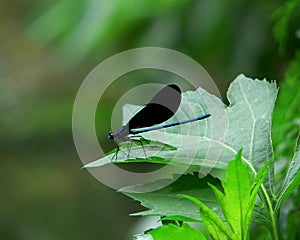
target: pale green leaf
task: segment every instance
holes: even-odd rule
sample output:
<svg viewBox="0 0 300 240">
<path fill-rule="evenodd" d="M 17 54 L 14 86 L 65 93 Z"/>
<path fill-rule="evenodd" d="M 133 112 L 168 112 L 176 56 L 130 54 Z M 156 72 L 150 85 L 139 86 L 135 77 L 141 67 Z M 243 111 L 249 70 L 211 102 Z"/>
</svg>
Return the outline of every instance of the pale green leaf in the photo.
<svg viewBox="0 0 300 240">
<path fill-rule="evenodd" d="M 216 208 L 217 204 L 216 199 L 212 190 L 206 183 L 210 182 L 217 186 L 220 185 L 220 181 L 217 179 L 209 175 L 203 178 L 199 178 L 198 174 L 189 175 L 189 174 L 180 176 L 177 180 L 166 187 L 149 193 L 147 189 L 151 189 L 153 185 L 156 186 L 164 182 L 168 179 L 161 180 L 151 183 L 123 188 L 119 191 L 141 202 L 141 204 L 149 209 L 146 211 L 137 213 L 131 215 L 150 215 L 167 216 L 163 219 L 167 220 L 190 221 L 201 221 L 199 209 L 196 205 L 189 201 L 178 196 L 177 194 L 184 194 L 195 197 L 203 201 L 208 206 L 220 215 L 222 216 L 220 208 Z"/>
<path fill-rule="evenodd" d="M 138 234 L 134 236 L 134 240 L 153 240 L 152 236 L 148 234 Z"/>
<path fill-rule="evenodd" d="M 156 146 L 144 146 L 147 157 L 140 146 L 131 148 L 129 159 L 127 148 L 118 153 L 117 163 L 145 161 L 166 164 L 184 165 L 214 168 L 226 169 L 228 162 L 235 156 L 239 149 L 243 148 L 243 160 L 254 169 L 258 171 L 273 155 L 270 132 L 272 114 L 275 100 L 277 95 L 277 88 L 275 83 L 270 83 L 264 80 L 253 80 L 240 74 L 231 84 L 227 94 L 231 106 L 227 107 L 219 99 L 200 88 L 195 91 L 191 91 L 183 93 L 183 100 L 181 105 L 175 116 L 167 122 L 186 119 L 205 113 L 210 113 L 211 117 L 201 121 L 165 129 L 142 134 L 143 137 L 152 141 L 160 142 L 174 147 L 176 149 L 164 148 L 158 151 Z M 111 163 L 114 153 L 86 165 L 85 167 L 96 167 Z M 272 168 L 266 182 L 268 189 L 272 189 L 273 183 L 273 172 Z M 124 123 L 128 120 L 133 112 L 132 107 L 126 106 L 125 111 Z"/>
</svg>

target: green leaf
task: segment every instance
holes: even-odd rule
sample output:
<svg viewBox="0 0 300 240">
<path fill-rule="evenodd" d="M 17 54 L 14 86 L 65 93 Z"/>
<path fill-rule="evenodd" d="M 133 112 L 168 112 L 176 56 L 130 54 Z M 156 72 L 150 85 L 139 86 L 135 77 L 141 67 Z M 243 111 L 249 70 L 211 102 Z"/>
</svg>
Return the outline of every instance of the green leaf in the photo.
<svg viewBox="0 0 300 240">
<path fill-rule="evenodd" d="M 222 181 L 224 192 L 220 191 L 216 186 L 209 184 L 211 186 L 215 193 L 224 215 L 231 228 L 224 224 L 221 219 L 199 200 L 190 197 L 190 199 L 198 205 L 201 209 L 201 215 L 205 224 L 208 225 L 208 229 L 213 236 L 218 239 L 223 239 L 225 238 L 224 234 L 233 239 L 249 239 L 250 235 L 250 226 L 258 190 L 268 173 L 268 169 L 271 159 L 258 173 L 253 180 L 250 168 L 242 162 L 242 151 L 239 151 L 234 160 L 229 163 L 226 173 L 226 181 Z"/>
<path fill-rule="evenodd" d="M 214 186 L 210 184 L 214 191 L 221 206 L 224 215 L 226 219 L 231 226 L 234 232 L 238 237 L 238 239 L 249 239 L 251 219 L 253 214 L 255 201 L 257 196 L 257 193 L 261 185 L 268 173 L 268 168 L 271 160 L 266 163 L 253 179 L 250 168 L 242 162 L 241 150 L 236 156 L 236 158 L 230 163 L 226 172 L 226 182 L 221 182 L 224 189 L 224 193 Z"/>
<path fill-rule="evenodd" d="M 300 125 L 300 93 L 299 88 L 300 70 L 300 53 L 298 53 L 295 58 L 290 65 L 285 75 L 284 80 L 280 86 L 280 90 L 274 111 L 272 129 L 272 140 L 276 159 L 283 157 L 290 159 L 293 157 L 294 149 L 294 142 L 297 137 Z"/>
<path fill-rule="evenodd" d="M 218 240 L 227 240 L 228 238 L 226 234 L 220 231 L 219 230 L 218 226 L 216 224 L 214 220 L 213 222 L 212 218 L 209 218 L 205 213 L 201 213 L 201 218 L 202 216 L 203 221 L 207 228 L 213 238 L 213 239 Z"/>
<path fill-rule="evenodd" d="M 249 220 L 249 214 L 252 214 L 254 203 L 252 207 L 252 211 L 250 210 L 251 206 L 249 205 L 253 179 L 250 173 L 250 168 L 242 163 L 241 154 L 241 150 L 237 155 L 235 159 L 229 165 L 226 174 L 226 182 L 221 182 L 224 189 L 224 193 L 223 193 L 210 184 L 214 191 L 220 204 L 225 217 L 232 228 L 234 233 L 238 236 L 238 239 L 249 239 L 249 229 L 250 225 L 251 215 Z"/>
<path fill-rule="evenodd" d="M 286 200 L 294 191 L 299 185 L 300 183 L 300 133 L 299 133 L 296 146 L 295 153 L 293 159 L 290 164 L 288 170 L 284 183 L 278 194 L 278 199 L 275 208 L 275 212 L 279 212 L 282 205 Z"/>
<path fill-rule="evenodd" d="M 199 212 L 199 208 L 189 201 L 178 196 L 177 194 L 184 194 L 192 196 L 202 200 L 202 201 L 221 215 L 222 214 L 219 208 L 216 208 L 217 204 L 216 199 L 211 188 L 208 187 L 207 183 L 210 182 L 220 186 L 220 181 L 209 175 L 203 178 L 199 178 L 197 174 L 192 175 L 188 174 L 189 175 L 183 175 L 174 182 L 162 189 L 151 192 L 147 192 L 147 190 L 152 188 L 152 185 L 158 185 L 167 180 L 160 180 L 156 182 L 147 184 L 140 186 L 134 186 L 121 189 L 121 192 L 141 202 L 141 204 L 151 210 L 138 213 L 131 215 L 151 215 L 166 216 L 166 219 L 170 220 L 189 221 L 201 221 Z"/>
<path fill-rule="evenodd" d="M 162 226 L 156 229 L 150 231 L 147 233 L 151 234 L 154 240 L 165 240 L 169 239 L 176 240 L 203 240 L 207 239 L 202 233 L 186 224 L 184 224 L 180 227 L 173 224 L 167 224 L 169 225 Z"/>
<path fill-rule="evenodd" d="M 144 146 L 148 159 L 144 154 L 141 147 L 135 147 L 131 150 L 129 160 L 126 148 L 118 153 L 118 158 L 117 163 L 146 161 L 165 164 L 201 166 L 204 167 L 226 169 L 228 162 L 235 156 L 239 149 L 244 148 L 243 160 L 254 169 L 258 171 L 273 155 L 270 132 L 271 120 L 274 104 L 277 93 L 277 88 L 275 83 L 247 78 L 243 75 L 239 75 L 231 84 L 227 94 L 230 105 L 229 107 L 225 106 L 219 99 L 200 88 L 195 91 L 191 91 L 183 93 L 183 101 L 179 109 L 174 117 L 167 122 L 171 122 L 180 119 L 187 119 L 203 113 L 210 113 L 211 117 L 201 121 L 147 133 L 141 134 L 144 138 L 155 141 L 175 147 L 176 150 L 164 149 L 158 152 L 155 146 Z M 88 164 L 84 167 L 96 167 L 111 163 L 112 154 Z M 124 123 L 130 118 L 133 109 L 126 105 L 124 112 L 125 112 Z M 267 187 L 271 190 L 273 183 L 273 171 L 270 171 L 269 177 L 267 182 Z"/>
<path fill-rule="evenodd" d="M 201 214 L 203 221 L 208 227 L 208 229 L 213 236 L 217 239 L 227 239 L 225 238 L 229 237 L 232 239 L 237 239 L 233 232 L 229 228 L 220 218 L 219 216 L 203 203 L 199 200 L 193 197 L 186 195 L 182 194 L 178 195 L 189 200 L 193 202 L 199 206 L 201 210 Z"/>
</svg>

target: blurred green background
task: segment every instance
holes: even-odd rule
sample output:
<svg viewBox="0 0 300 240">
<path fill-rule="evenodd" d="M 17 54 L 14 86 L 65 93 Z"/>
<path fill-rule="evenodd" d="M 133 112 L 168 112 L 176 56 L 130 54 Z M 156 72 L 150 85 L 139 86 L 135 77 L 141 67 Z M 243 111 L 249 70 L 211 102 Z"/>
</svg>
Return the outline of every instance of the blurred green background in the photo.
<svg viewBox="0 0 300 240">
<path fill-rule="evenodd" d="M 74 98 L 81 83 L 86 76 L 98 63 L 119 52 L 137 47 L 154 46 L 170 48 L 188 55 L 200 63 L 215 80 L 224 97 L 229 84 L 238 74 L 243 73 L 249 77 L 280 81 L 291 57 L 289 50 L 296 44 L 294 38 L 289 42 L 285 55 L 280 55 L 272 33 L 274 23 L 271 19 L 271 15 L 284 1 L 260 1 L 232 0 L 228 1 L 156 0 L 110 0 L 59 0 L 0 1 L 0 107 L 1 111 L 0 128 L 1 183 L 2 192 L 0 196 L 0 239 L 38 239 L 129 239 L 127 235 L 137 218 L 127 214 L 141 210 L 139 204 L 101 184 L 85 170 L 81 170 L 82 163 L 77 155 L 72 138 L 71 117 Z M 113 146 L 106 142 L 107 133 L 110 128 L 110 117 L 115 99 L 110 96 L 103 100 L 104 109 L 97 120 L 96 125 L 100 126 L 99 139 L 105 150 L 111 150 Z M 122 94 L 123 88 L 113 88 L 116 96 Z M 142 80 L 136 79 L 136 85 Z"/>
</svg>

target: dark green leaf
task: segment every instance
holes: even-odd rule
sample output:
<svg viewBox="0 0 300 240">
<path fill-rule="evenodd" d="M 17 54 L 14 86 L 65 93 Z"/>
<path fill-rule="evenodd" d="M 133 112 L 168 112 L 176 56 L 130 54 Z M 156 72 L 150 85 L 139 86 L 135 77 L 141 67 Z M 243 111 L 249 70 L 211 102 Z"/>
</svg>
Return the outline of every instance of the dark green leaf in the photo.
<svg viewBox="0 0 300 240">
<path fill-rule="evenodd" d="M 300 53 L 298 53 L 296 57 L 292 62 L 290 66 L 285 75 L 284 81 L 282 82 L 274 111 L 272 129 L 272 140 L 276 159 L 281 157 L 285 157 L 290 159 L 293 157 L 294 143 L 298 133 L 300 125 L 300 94 L 299 87 L 300 71 L 299 73 L 300 65 Z"/>
<path fill-rule="evenodd" d="M 275 209 L 276 212 L 280 211 L 280 209 L 282 205 L 286 200 L 294 191 L 299 185 L 300 181 L 300 133 L 297 140 L 297 145 L 295 151 L 294 157 L 289 166 L 288 172 L 285 179 L 284 183 L 278 194 L 278 198 Z"/>
<path fill-rule="evenodd" d="M 275 21 L 274 32 L 275 38 L 276 38 L 280 45 L 280 50 L 282 53 L 286 45 L 290 28 L 293 20 L 293 14 L 300 10 L 299 9 L 300 1 L 298 0 L 288 0 L 290 1 L 285 1 L 283 5 L 279 8 L 275 12 L 272 17 L 276 22 Z"/>
</svg>

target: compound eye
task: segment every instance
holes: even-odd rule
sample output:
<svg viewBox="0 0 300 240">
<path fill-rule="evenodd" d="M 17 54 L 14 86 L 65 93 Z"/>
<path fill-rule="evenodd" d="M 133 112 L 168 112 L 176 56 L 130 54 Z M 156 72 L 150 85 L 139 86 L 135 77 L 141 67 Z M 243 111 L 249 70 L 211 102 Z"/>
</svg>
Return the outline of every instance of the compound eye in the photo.
<svg viewBox="0 0 300 240">
<path fill-rule="evenodd" d="M 112 140 L 114 139 L 114 133 L 111 131 L 110 130 L 108 137 L 111 141 Z"/>
</svg>

